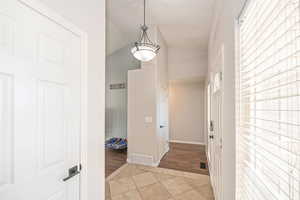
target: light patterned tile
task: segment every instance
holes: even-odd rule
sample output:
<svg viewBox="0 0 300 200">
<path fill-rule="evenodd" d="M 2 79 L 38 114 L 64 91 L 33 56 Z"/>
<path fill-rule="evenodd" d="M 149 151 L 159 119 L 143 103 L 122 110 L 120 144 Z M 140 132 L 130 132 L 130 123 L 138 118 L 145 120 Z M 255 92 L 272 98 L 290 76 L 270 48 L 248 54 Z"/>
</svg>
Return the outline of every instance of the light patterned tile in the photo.
<svg viewBox="0 0 300 200">
<path fill-rule="evenodd" d="M 203 186 L 208 185 L 210 185 L 210 181 L 204 181 L 200 179 L 195 179 L 185 178 L 185 180 L 194 190 L 201 191 Z"/>
<path fill-rule="evenodd" d="M 162 172 L 166 169 L 162 168 L 149 166 L 141 165 L 136 165 L 138 169 L 140 169 L 146 171 L 157 173 L 164 173 Z"/>
<path fill-rule="evenodd" d="M 120 195 L 119 195 L 112 197 L 112 200 L 142 200 L 142 199 L 139 192 L 136 190 L 133 190 L 129 191 Z"/>
<path fill-rule="evenodd" d="M 109 181 L 111 195 L 112 197 L 129 191 L 132 190 L 136 189 L 136 187 L 134 183 L 132 178 L 124 178 L 122 179 Z"/>
<path fill-rule="evenodd" d="M 128 177 L 130 177 L 140 174 L 144 173 L 147 171 L 138 168 L 136 165 L 131 164 L 127 164 L 126 167 L 122 168 L 119 172 L 119 173 L 114 176 L 114 177 L 110 179 L 112 180 L 116 180 Z"/>
<path fill-rule="evenodd" d="M 167 169 L 159 168 L 162 169 L 161 172 L 162 173 L 170 175 L 183 177 L 184 176 L 184 172 L 170 169 Z"/>
<path fill-rule="evenodd" d="M 192 179 L 200 180 L 206 183 L 207 185 L 210 181 L 210 176 L 199 174 L 193 173 L 183 172 L 184 177 Z"/>
<path fill-rule="evenodd" d="M 171 198 L 171 196 L 167 190 L 165 189 L 163 185 L 159 183 L 155 183 L 155 184 L 144 187 L 139 189 L 141 195 L 143 200 L 165 200 Z"/>
<path fill-rule="evenodd" d="M 147 172 L 147 173 L 140 174 L 135 176 L 133 176 L 133 179 L 135 183 L 137 186 L 138 187 L 142 187 L 153 184 L 159 181 L 155 178 L 155 177 L 151 172 Z"/>
<path fill-rule="evenodd" d="M 136 167 L 139 169 L 147 171 L 155 171 L 155 169 L 156 167 L 149 166 L 143 165 L 137 165 L 136 163 Z"/>
<path fill-rule="evenodd" d="M 208 198 L 206 199 L 214 199 L 213 189 L 212 189 L 211 185 L 205 185 L 203 186 L 198 188 L 198 192 L 204 196 Z"/>
<path fill-rule="evenodd" d="M 190 173 L 169 169 L 146 166 L 138 165 L 128 164 L 115 173 L 114 176 L 106 181 L 106 188 L 105 199 L 108 200 L 214 200 L 212 189 L 210 185 L 210 177 L 205 175 Z"/>
<path fill-rule="evenodd" d="M 165 168 L 154 167 L 152 170 L 152 172 L 157 173 L 163 173 L 164 169 Z"/>
<path fill-rule="evenodd" d="M 176 176 L 168 175 L 170 174 L 158 173 L 153 173 L 155 177 L 158 181 L 165 181 L 171 179 L 176 178 Z"/>
<path fill-rule="evenodd" d="M 196 191 L 195 190 L 191 190 L 191 191 L 186 192 L 182 194 L 175 196 L 175 199 L 178 200 L 206 200 L 208 199 Z"/>
<path fill-rule="evenodd" d="M 187 183 L 186 183 L 183 177 L 176 177 L 176 178 L 163 181 L 162 182 L 162 183 L 168 191 L 168 192 L 174 196 L 180 194 L 181 194 L 188 191 L 194 189 Z"/>
</svg>

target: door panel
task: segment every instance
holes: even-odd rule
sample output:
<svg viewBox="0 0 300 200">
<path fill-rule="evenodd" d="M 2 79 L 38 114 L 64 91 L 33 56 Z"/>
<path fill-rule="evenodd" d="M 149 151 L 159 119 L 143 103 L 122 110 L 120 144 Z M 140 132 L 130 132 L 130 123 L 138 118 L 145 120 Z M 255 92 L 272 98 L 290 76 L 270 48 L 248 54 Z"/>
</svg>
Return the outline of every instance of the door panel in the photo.
<svg viewBox="0 0 300 200">
<path fill-rule="evenodd" d="M 76 35 L 58 23 L 53 21 L 30 7 L 17 0 L 2 0 L 0 11 L 0 200 L 75 200 L 79 199 L 79 175 L 66 182 L 61 180 L 68 176 L 68 169 L 80 163 L 80 101 L 81 93 L 80 89 L 81 51 L 81 38 Z"/>
<path fill-rule="evenodd" d="M 13 132 L 12 125 L 13 123 L 12 118 L 13 112 L 12 107 L 12 103 L 13 85 L 12 87 L 13 80 L 11 76 L 6 74 L 0 74 L 0 97 L 1 95 L 0 102 L 0 189 L 7 185 L 12 183 L 13 173 L 13 162 L 14 158 L 13 151 Z"/>
<path fill-rule="evenodd" d="M 66 116 L 65 115 L 65 90 L 64 85 L 57 83 L 53 83 L 45 81 L 38 81 L 38 124 L 39 148 L 38 152 L 40 153 L 39 158 L 39 166 L 40 170 L 46 170 L 55 166 L 64 165 L 64 161 L 66 160 L 66 153 L 65 144 L 67 143 L 65 123 Z"/>
<path fill-rule="evenodd" d="M 14 26 L 15 22 L 10 18 L 2 13 L 0 13 L 0 52 L 3 53 L 7 54 L 12 55 L 13 51 L 14 32 Z"/>
<path fill-rule="evenodd" d="M 169 110 L 168 108 L 169 104 L 169 99 L 168 88 L 169 87 L 165 86 L 161 88 L 160 87 L 159 100 L 159 127 L 159 135 L 160 133 L 159 142 L 160 142 L 159 149 L 160 157 L 161 159 L 164 155 L 169 149 Z"/>
</svg>

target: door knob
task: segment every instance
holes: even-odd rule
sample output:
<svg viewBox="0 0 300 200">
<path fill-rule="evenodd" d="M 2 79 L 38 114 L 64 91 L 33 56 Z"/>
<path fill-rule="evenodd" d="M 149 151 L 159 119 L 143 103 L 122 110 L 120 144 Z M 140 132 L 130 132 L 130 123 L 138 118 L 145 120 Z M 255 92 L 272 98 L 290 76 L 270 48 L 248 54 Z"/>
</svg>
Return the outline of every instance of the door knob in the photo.
<svg viewBox="0 0 300 200">
<path fill-rule="evenodd" d="M 214 139 L 214 136 L 212 135 L 209 136 L 210 139 Z"/>
<path fill-rule="evenodd" d="M 63 179 L 64 183 L 65 182 L 77 175 L 81 173 L 80 172 L 78 168 L 78 166 L 75 166 L 69 169 L 69 176 Z"/>
</svg>

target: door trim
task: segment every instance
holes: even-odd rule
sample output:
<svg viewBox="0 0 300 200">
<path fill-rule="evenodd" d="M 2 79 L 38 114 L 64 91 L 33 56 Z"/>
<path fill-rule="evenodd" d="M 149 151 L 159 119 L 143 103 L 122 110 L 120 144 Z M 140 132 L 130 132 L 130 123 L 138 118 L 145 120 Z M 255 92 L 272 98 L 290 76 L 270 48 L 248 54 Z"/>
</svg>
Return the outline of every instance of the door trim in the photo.
<svg viewBox="0 0 300 200">
<path fill-rule="evenodd" d="M 26 6 L 34 10 L 44 16 L 63 27 L 67 30 L 71 32 L 79 37 L 81 42 L 81 85 L 81 132 L 80 155 L 80 164 L 84 165 L 81 171 L 80 186 L 80 200 L 88 200 L 87 185 L 88 185 L 87 166 L 88 168 L 87 161 L 87 138 L 88 134 L 87 133 L 88 129 L 87 128 L 87 97 L 88 97 L 87 93 L 88 89 L 87 90 L 87 86 L 88 54 L 88 35 L 83 31 L 75 25 L 71 23 L 51 9 L 36 0 L 16 0 Z"/>
</svg>

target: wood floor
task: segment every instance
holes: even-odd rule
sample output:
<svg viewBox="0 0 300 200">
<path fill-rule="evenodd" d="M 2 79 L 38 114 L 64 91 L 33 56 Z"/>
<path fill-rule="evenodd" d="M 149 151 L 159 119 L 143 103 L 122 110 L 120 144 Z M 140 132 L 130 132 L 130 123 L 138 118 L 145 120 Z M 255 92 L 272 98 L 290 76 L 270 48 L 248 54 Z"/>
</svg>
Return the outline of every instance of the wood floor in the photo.
<svg viewBox="0 0 300 200">
<path fill-rule="evenodd" d="M 164 168 L 172 169 L 189 172 L 201 174 L 209 175 L 209 171 L 207 165 L 207 159 L 205 151 L 205 146 L 201 145 L 187 144 L 174 143 L 170 143 L 170 151 L 164 156 L 159 165 L 159 167 Z M 200 166 L 200 162 L 205 162 L 207 168 L 205 169 L 201 169 Z"/>
<path fill-rule="evenodd" d="M 126 163 L 127 157 L 127 151 L 125 150 L 121 150 L 117 151 L 108 149 L 105 149 L 105 176 L 107 177 L 119 168 Z"/>
<path fill-rule="evenodd" d="M 159 165 L 159 167 L 164 168 L 172 169 L 200 174 L 209 175 L 208 169 L 200 169 L 200 162 L 205 162 L 207 167 L 207 160 L 205 150 L 205 146 L 201 145 L 187 144 L 174 143 L 170 143 L 170 151 L 164 156 Z M 107 177 L 119 168 L 126 163 L 127 157 L 127 151 L 117 151 L 106 149 L 105 152 L 106 156 L 105 169 L 106 178 Z"/>
</svg>

